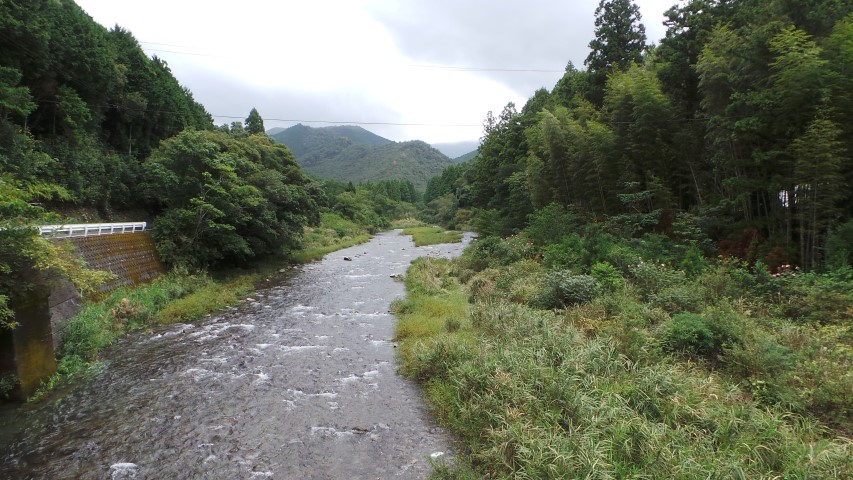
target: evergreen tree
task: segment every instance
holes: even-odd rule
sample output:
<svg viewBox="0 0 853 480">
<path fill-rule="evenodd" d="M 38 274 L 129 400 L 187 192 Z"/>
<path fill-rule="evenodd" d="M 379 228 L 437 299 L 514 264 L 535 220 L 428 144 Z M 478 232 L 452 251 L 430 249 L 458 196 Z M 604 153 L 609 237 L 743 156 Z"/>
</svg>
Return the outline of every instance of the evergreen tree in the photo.
<svg viewBox="0 0 853 480">
<path fill-rule="evenodd" d="M 638 6 L 628 0 L 601 0 L 595 14 L 595 37 L 589 44 L 591 51 L 585 62 L 590 74 L 591 91 L 590 98 L 596 105 L 601 105 L 603 98 L 603 91 L 608 75 L 615 70 L 626 70 L 631 63 L 640 63 L 646 44 L 645 26 L 640 22 L 641 16 Z"/>
<path fill-rule="evenodd" d="M 261 134 L 265 134 L 265 130 L 263 120 L 256 109 L 253 107 L 245 121 L 246 130 L 249 135 Z"/>
</svg>

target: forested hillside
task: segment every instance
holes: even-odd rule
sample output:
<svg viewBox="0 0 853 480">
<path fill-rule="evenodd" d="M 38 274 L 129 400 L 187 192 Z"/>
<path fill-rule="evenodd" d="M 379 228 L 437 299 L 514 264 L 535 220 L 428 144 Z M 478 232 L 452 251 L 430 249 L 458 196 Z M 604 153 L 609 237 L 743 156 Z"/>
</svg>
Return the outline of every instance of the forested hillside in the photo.
<svg viewBox="0 0 853 480">
<path fill-rule="evenodd" d="M 343 150 L 352 145 L 385 145 L 393 142 L 357 126 L 333 126 L 318 128 L 298 124 L 271 134 L 271 136 L 276 142 L 287 145 L 300 163 L 306 162 L 310 163 L 318 158 L 329 157 L 339 154 Z"/>
<path fill-rule="evenodd" d="M 153 221 L 155 243 L 164 262 L 191 272 L 237 265 L 267 255 L 289 255 L 301 242 L 304 227 L 319 224 L 321 210 L 336 207 L 336 198 L 329 198 L 322 187 L 305 177 L 287 147 L 273 143 L 264 132 L 262 118 L 254 108 L 245 121 L 215 128 L 209 114 L 173 76 L 167 64 L 156 57 L 148 58 L 131 33 L 117 26 L 109 30 L 97 24 L 73 1 L 38 0 L 33 2 L 0 2 L 0 327 L 16 327 L 12 307 L 49 276 L 67 276 L 85 291 L 104 277 L 84 269 L 73 254 L 39 237 L 34 224 L 111 220 L 116 217 Z M 385 220 L 380 214 L 398 205 L 386 197 L 366 196 L 347 211 L 378 224 Z M 381 209 L 373 200 L 384 200 Z"/>
<path fill-rule="evenodd" d="M 667 12 L 667 37 L 656 47 L 647 46 L 638 7 L 627 0 L 601 0 L 585 71 L 570 66 L 554 89 L 537 91 L 519 111 L 511 103 L 496 117 L 489 113 L 478 156 L 429 180 L 424 199 L 433 219 L 454 226 L 473 225 L 482 235 L 459 260 L 419 259 L 406 275 L 409 298 L 396 306 L 402 372 L 423 383 L 438 420 L 458 434 L 467 449 L 460 460 L 442 469 L 441 478 L 851 478 L 853 322 L 853 102 L 853 3 L 840 1 L 695 0 L 680 3 Z"/>
<path fill-rule="evenodd" d="M 673 234 L 683 225 L 690 224 L 712 237 L 722 253 L 778 264 L 797 264 L 808 269 L 850 260 L 853 229 L 848 222 L 853 214 L 853 23 L 850 2 L 823 0 L 802 2 L 693 0 L 667 11 L 667 34 L 657 47 L 647 46 L 638 9 L 626 1 L 603 2 L 585 71 L 568 64 L 564 77 L 549 91 L 541 88 L 520 110 L 510 103 L 498 116 L 489 115 L 480 149 L 467 174 L 465 187 L 454 191 L 457 208 L 477 210 L 482 229 L 506 235 L 526 226 L 528 215 L 554 202 L 591 219 L 611 219 L 628 237 L 650 232 Z"/>
<path fill-rule="evenodd" d="M 359 183 L 388 179 L 409 180 L 420 190 L 424 189 L 428 179 L 440 173 L 442 169 L 451 164 L 451 160 L 440 152 L 422 141 L 393 142 L 356 126 L 342 126 L 314 128 L 299 124 L 273 135 L 273 139 L 288 146 L 293 152 L 297 161 L 306 171 L 319 177 Z"/>
</svg>

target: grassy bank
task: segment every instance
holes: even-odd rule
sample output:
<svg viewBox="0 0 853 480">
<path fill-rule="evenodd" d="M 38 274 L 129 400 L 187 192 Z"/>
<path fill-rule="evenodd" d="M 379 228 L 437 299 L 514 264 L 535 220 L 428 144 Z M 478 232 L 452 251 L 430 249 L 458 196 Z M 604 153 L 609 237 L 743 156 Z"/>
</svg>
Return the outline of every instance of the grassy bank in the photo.
<svg viewBox="0 0 853 480">
<path fill-rule="evenodd" d="M 462 232 L 456 231 L 449 231 L 443 228 L 423 225 L 425 226 L 416 226 L 404 228 L 401 235 L 411 235 L 416 246 L 422 246 L 449 243 L 457 243 L 462 241 Z"/>
<path fill-rule="evenodd" d="M 729 260 L 710 262 L 683 249 L 660 247 L 660 239 L 651 237 L 627 245 L 605 236 L 591 235 L 537 247 L 533 238 L 483 239 L 458 260 L 418 259 L 405 276 L 409 297 L 393 306 L 400 317 L 397 333 L 402 372 L 423 383 L 436 417 L 459 435 L 468 449 L 454 466 L 439 467 L 435 476 L 445 478 L 852 478 L 853 466 L 850 438 L 853 382 L 850 321 L 853 302 L 850 273 L 842 270 L 831 275 L 781 274 L 774 276 Z M 659 258 L 669 252 L 684 252 L 672 258 Z"/>
<path fill-rule="evenodd" d="M 57 356 L 59 360 L 57 372 L 30 400 L 34 402 L 59 385 L 70 381 L 79 374 L 90 372 L 97 361 L 100 351 L 111 344 L 121 336 L 129 332 L 149 329 L 155 326 L 181 322 L 190 322 L 238 302 L 252 292 L 261 276 L 256 273 L 233 274 L 224 278 L 216 279 L 207 275 L 193 275 L 170 273 L 149 284 L 133 288 L 122 288 L 114 291 L 106 298 L 94 303 L 87 304 L 81 312 L 70 320 L 62 333 L 62 346 Z"/>
<path fill-rule="evenodd" d="M 302 249 L 292 254 L 291 258 L 298 263 L 305 263 L 323 258 L 326 254 L 366 242 L 372 237 L 366 228 L 346 219 L 335 213 L 327 212 L 321 215 L 321 226 L 306 228 L 303 236 Z"/>
</svg>

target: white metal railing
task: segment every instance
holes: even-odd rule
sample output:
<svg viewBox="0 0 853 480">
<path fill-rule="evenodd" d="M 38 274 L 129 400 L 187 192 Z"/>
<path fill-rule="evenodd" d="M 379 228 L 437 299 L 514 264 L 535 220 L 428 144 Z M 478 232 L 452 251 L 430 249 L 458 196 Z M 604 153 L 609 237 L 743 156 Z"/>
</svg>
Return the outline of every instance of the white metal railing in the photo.
<svg viewBox="0 0 853 480">
<path fill-rule="evenodd" d="M 112 234 L 137 232 L 144 231 L 147 225 L 147 222 L 128 222 L 126 223 L 79 224 L 55 225 L 46 225 L 38 227 L 40 235 L 58 238 L 79 237 Z"/>
</svg>

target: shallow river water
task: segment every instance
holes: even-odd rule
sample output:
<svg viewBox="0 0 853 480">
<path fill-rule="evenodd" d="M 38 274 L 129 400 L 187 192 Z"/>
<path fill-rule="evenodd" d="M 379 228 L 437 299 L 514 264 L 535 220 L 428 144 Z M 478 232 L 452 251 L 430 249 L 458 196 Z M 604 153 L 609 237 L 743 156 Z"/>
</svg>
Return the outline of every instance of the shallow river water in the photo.
<svg viewBox="0 0 853 480">
<path fill-rule="evenodd" d="M 21 479 L 168 479 L 187 478 L 210 479 L 290 478 L 345 479 L 425 478 L 430 470 L 429 459 L 452 456 L 452 440 L 430 417 L 416 385 L 395 373 L 394 317 L 388 313 L 390 302 L 404 295 L 404 285 L 390 276 L 404 273 L 410 262 L 420 256 L 456 256 L 467 243 L 415 248 L 410 238 L 395 231 L 377 235 L 369 243 L 327 255 L 324 260 L 298 268 L 258 291 L 240 305 L 196 325 L 174 325 L 151 334 L 128 335 L 103 355 L 107 365 L 92 382 L 59 399 L 23 412 L 4 412 L 4 440 L 0 440 L 0 478 Z"/>
</svg>

